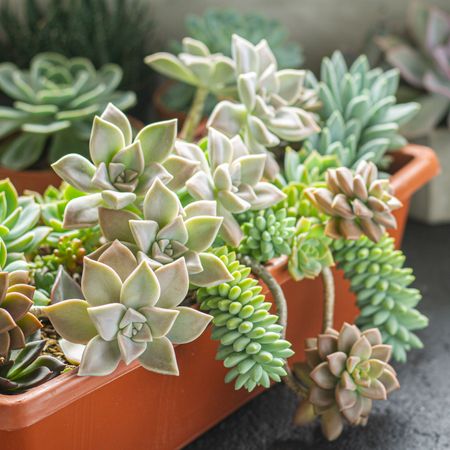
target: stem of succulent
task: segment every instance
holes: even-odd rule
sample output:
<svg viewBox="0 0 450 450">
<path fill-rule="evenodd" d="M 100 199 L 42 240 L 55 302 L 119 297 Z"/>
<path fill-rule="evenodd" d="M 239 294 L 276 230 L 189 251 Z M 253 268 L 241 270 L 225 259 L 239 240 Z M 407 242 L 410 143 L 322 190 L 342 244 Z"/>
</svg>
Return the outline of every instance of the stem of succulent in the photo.
<svg viewBox="0 0 450 450">
<path fill-rule="evenodd" d="M 199 86 L 196 91 L 193 101 L 181 131 L 179 137 L 189 142 L 192 142 L 195 136 L 196 129 L 201 121 L 203 114 L 204 107 L 208 94 L 208 90 Z"/>
<path fill-rule="evenodd" d="M 323 317 L 323 322 L 322 327 L 324 333 L 328 328 L 333 327 L 334 316 L 335 294 L 335 287 L 333 273 L 329 267 L 324 267 L 322 270 L 322 276 L 324 292 Z"/>
<path fill-rule="evenodd" d="M 36 317 L 38 318 L 41 317 L 46 317 L 46 315 L 44 311 L 41 307 L 37 306 L 32 306 L 29 311 L 32 314 Z"/>
<path fill-rule="evenodd" d="M 276 307 L 279 318 L 278 323 L 283 326 L 282 338 L 285 338 L 287 324 L 288 314 L 287 302 L 281 287 L 275 279 L 265 267 L 258 263 L 248 256 L 241 256 L 240 259 L 241 263 L 251 268 L 253 274 L 263 281 L 271 293 Z M 287 361 L 284 367 L 287 374 L 283 379 L 284 383 L 295 393 L 300 396 L 305 397 L 308 395 L 308 391 L 296 378 L 292 373 L 292 372 Z"/>
</svg>

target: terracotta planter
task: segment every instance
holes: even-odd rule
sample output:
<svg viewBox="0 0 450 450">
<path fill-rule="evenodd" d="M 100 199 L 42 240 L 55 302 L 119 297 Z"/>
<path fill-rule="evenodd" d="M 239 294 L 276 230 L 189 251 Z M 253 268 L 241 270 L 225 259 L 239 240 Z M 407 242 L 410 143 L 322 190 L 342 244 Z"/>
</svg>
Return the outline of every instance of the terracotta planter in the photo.
<svg viewBox="0 0 450 450">
<path fill-rule="evenodd" d="M 78 378 L 75 373 L 67 373 L 39 387 L 17 396 L 0 396 L 0 450 L 62 449 L 67 450 L 104 450 L 116 448 L 122 450 L 159 449 L 179 448 L 191 441 L 263 390 L 257 390 L 250 394 L 222 383 L 226 372 L 221 362 L 214 360 L 217 343 L 210 340 L 208 330 L 200 339 L 191 344 L 176 347 L 181 377 L 162 376 L 145 371 L 134 364 L 127 367 L 123 365 L 111 376 L 100 378 Z M 289 305 L 289 323 L 287 334 L 296 352 L 291 362 L 303 359 L 303 340 L 320 332 L 322 312 L 322 279 L 296 283 L 291 280 L 284 259 L 279 259 L 270 265 L 270 271 L 283 286 Z M 437 173 L 438 164 L 432 151 L 426 147 L 409 146 L 396 154 L 392 180 L 398 196 L 406 205 L 398 212 L 399 228 L 395 234 L 397 242 L 401 241 L 411 194 Z M 339 327 L 343 321 L 353 321 L 358 312 L 353 294 L 349 291 L 349 284 L 340 272 L 336 270 L 336 307 L 335 326 Z"/>
</svg>

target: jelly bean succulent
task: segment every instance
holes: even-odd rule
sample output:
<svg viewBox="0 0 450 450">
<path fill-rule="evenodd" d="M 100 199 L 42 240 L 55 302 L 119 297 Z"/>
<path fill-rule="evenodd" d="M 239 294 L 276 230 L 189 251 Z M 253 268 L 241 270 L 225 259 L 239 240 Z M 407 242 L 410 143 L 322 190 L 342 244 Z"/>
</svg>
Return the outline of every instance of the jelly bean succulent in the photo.
<svg viewBox="0 0 450 450">
<path fill-rule="evenodd" d="M 186 183 L 186 189 L 195 200 L 215 200 L 217 204 L 217 215 L 224 217 L 220 232 L 221 237 L 230 245 L 237 247 L 244 236 L 238 222 L 233 215 L 242 213 L 251 209 L 256 210 L 268 208 L 276 204 L 286 196 L 273 184 L 261 181 L 263 174 L 266 157 L 264 154 L 251 155 L 240 137 L 236 136 L 231 139 L 213 128 L 210 127 L 206 147 L 206 155 L 198 146 L 186 145 L 179 148 L 180 153 L 188 158 L 196 160 L 200 163 L 200 168 Z"/>
<path fill-rule="evenodd" d="M 113 209 L 136 208 L 157 177 L 165 183 L 171 182 L 174 189 L 179 188 L 195 168 L 197 164 L 171 154 L 176 138 L 176 120 L 151 124 L 142 129 L 133 140 L 131 125 L 125 115 L 110 103 L 100 117 L 95 117 L 90 137 L 90 155 L 93 163 L 79 154 L 68 154 L 52 165 L 56 173 L 70 185 L 88 195 L 72 199 L 66 207 L 63 226 L 68 229 L 95 225 L 98 221 L 98 207 L 102 206 Z"/>
<path fill-rule="evenodd" d="M 223 101 L 216 106 L 208 121 L 208 126 L 213 127 L 231 137 L 238 134 L 242 137 L 249 150 L 253 153 L 267 154 L 265 173 L 268 178 L 274 178 L 279 171 L 278 165 L 272 153 L 267 152 L 267 148 L 277 147 L 282 140 L 290 142 L 299 142 L 319 130 L 311 114 L 294 105 L 302 95 L 305 72 L 291 69 L 277 71 L 277 62 L 266 40 L 260 41 L 256 46 L 234 34 L 232 42 L 232 55 L 235 63 L 239 102 Z"/>
<path fill-rule="evenodd" d="M 89 60 L 82 58 L 68 59 L 62 55 L 54 53 L 42 53 L 34 57 L 29 70 L 22 71 L 12 63 L 1 63 L 0 68 L 0 90 L 14 101 L 13 107 L 0 107 L 0 118 L 2 122 L 0 129 L 0 137 L 11 137 L 0 159 L 1 164 L 13 169 L 20 170 L 30 167 L 43 158 L 50 164 L 69 152 L 86 152 L 89 133 L 89 125 L 94 115 L 102 110 L 108 102 L 113 102 L 119 107 L 125 109 L 133 105 L 136 101 L 134 93 L 115 91 L 122 78 L 122 70 L 116 64 L 107 64 L 97 71 Z"/>
<path fill-rule="evenodd" d="M 306 353 L 307 363 L 299 363 L 294 370 L 299 378 L 308 384 L 309 396 L 301 404 L 297 412 L 296 419 L 297 424 L 305 424 L 316 417 L 320 417 L 323 433 L 328 440 L 336 440 L 342 432 L 345 422 L 354 425 L 365 425 L 371 412 L 373 400 L 386 400 L 388 394 L 400 387 L 394 369 L 388 363 L 390 359 L 392 348 L 388 345 L 383 345 L 380 332 L 376 329 L 371 329 L 361 332 L 356 326 L 345 323 L 339 332 L 330 328 L 316 338 L 307 340 L 306 345 Z"/>
<path fill-rule="evenodd" d="M 446 120 L 450 128 L 450 59 L 449 55 L 450 41 L 450 12 L 443 10 L 420 1 L 414 1 L 411 5 L 406 18 L 409 38 L 387 35 L 378 37 L 377 42 L 385 54 L 387 61 L 399 70 L 402 77 L 414 90 L 411 94 L 417 95 L 417 100 L 422 106 L 422 110 L 403 130 L 409 137 L 418 137 L 426 134 Z"/>
<path fill-rule="evenodd" d="M 327 188 L 311 188 L 307 190 L 307 194 L 315 206 L 331 217 L 326 226 L 326 234 L 334 239 L 344 238 L 354 240 L 366 234 L 372 241 L 378 242 L 383 235 L 386 228 L 396 228 L 396 219 L 391 212 L 401 207 L 401 202 L 391 194 L 389 180 L 385 179 L 378 179 L 378 172 L 376 167 L 372 162 L 361 161 L 354 175 L 350 169 L 344 167 L 327 170 Z"/>
<path fill-rule="evenodd" d="M 27 342 L 22 349 L 12 352 L 10 358 L 7 362 L 0 364 L 0 394 L 19 394 L 31 388 L 38 386 L 60 374 L 66 365 L 58 359 L 48 355 L 41 355 L 47 342 L 43 340 Z"/>
<path fill-rule="evenodd" d="M 84 299 L 65 300 L 46 307 L 44 311 L 61 337 L 73 344 L 86 344 L 78 372 L 80 376 L 94 376 L 107 375 L 116 369 L 121 360 L 127 365 L 138 359 L 140 365 L 149 370 L 164 374 L 178 375 L 178 368 L 173 344 L 184 344 L 197 338 L 211 320 L 211 316 L 180 304 L 188 294 L 189 278 L 185 261 L 181 258 L 154 271 L 146 261 L 138 262 L 129 249 L 117 240 L 113 244 L 97 251 L 94 255 L 85 258 L 81 286 Z"/>
<path fill-rule="evenodd" d="M 0 363 L 7 361 L 11 351 L 23 348 L 26 343 L 26 339 L 42 327 L 41 323 L 34 315 L 29 312 L 33 304 L 33 297 L 35 288 L 29 284 L 29 276 L 27 271 L 15 271 L 10 273 L 4 272 L 0 272 Z"/>
<path fill-rule="evenodd" d="M 385 166 L 389 161 L 386 155 L 387 150 L 394 150 L 406 145 L 406 140 L 399 134 L 399 127 L 409 121 L 418 111 L 419 105 L 415 103 L 396 104 L 396 94 L 399 77 L 398 70 L 392 69 L 384 72 L 379 68 L 371 69 L 366 56 L 362 54 L 349 68 L 340 52 L 336 51 L 330 58 L 324 58 L 321 65 L 320 82 L 310 74 L 309 79 L 311 87 L 317 90 L 322 106 L 319 111 L 322 128 L 320 132 L 308 138 L 305 143 L 305 148 L 309 151 L 315 150 L 324 155 L 336 155 L 343 166 L 355 168 L 361 160 L 369 160 L 380 166 Z"/>
<path fill-rule="evenodd" d="M 143 218 L 129 211 L 120 211 L 103 208 L 99 209 L 99 223 L 104 236 L 111 241 L 117 239 L 134 244 L 137 248 L 137 257 L 139 261 L 146 261 L 152 269 L 157 269 L 181 258 L 185 261 L 191 283 L 197 286 L 209 286 L 228 281 L 231 276 L 219 258 L 207 251 L 212 245 L 222 224 L 223 218 L 216 216 L 216 201 L 195 201 L 183 208 L 177 196 L 158 179 L 156 179 L 143 200 Z"/>
</svg>

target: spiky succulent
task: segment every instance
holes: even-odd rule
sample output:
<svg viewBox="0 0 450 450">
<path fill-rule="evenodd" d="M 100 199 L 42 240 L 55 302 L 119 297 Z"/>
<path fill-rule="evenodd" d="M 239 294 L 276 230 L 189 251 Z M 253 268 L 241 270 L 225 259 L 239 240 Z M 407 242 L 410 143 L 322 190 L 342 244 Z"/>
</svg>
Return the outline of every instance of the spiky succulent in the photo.
<svg viewBox="0 0 450 450">
<path fill-rule="evenodd" d="M 65 210 L 63 227 L 67 229 L 96 225 L 98 218 L 98 208 L 102 206 L 113 209 L 137 208 L 155 179 L 159 178 L 165 183 L 170 182 L 174 190 L 180 188 L 195 169 L 197 164 L 171 154 L 175 141 L 177 128 L 175 120 L 156 123 L 144 127 L 133 140 L 131 126 L 126 116 L 110 103 L 100 117 L 95 117 L 90 138 L 90 155 L 93 163 L 79 154 L 68 154 L 52 165 L 56 173 L 69 184 L 87 195 L 70 200 Z"/>
<path fill-rule="evenodd" d="M 23 266 L 21 261 L 24 253 L 33 251 L 44 240 L 51 230 L 48 226 L 37 226 L 40 216 L 40 209 L 31 196 L 25 196 L 19 197 L 15 188 L 9 179 L 0 180 L 0 268 L 8 271 L 16 269 Z"/>
<path fill-rule="evenodd" d="M 426 327 L 429 320 L 415 308 L 421 299 L 421 293 L 416 289 L 409 286 L 414 280 L 412 269 L 404 267 L 405 257 L 401 251 L 396 249 L 392 238 L 386 235 L 376 244 L 364 236 L 356 241 L 337 240 L 333 244 L 333 253 L 337 266 L 344 271 L 345 277 L 350 280 L 352 290 L 356 295 L 360 313 L 356 323 L 364 329 L 378 327 L 382 334 L 384 342 L 393 346 L 393 355 L 396 360 L 402 362 L 406 361 L 408 351 L 414 348 L 422 348 L 423 344 L 413 331 Z"/>
<path fill-rule="evenodd" d="M 330 328 L 317 337 L 306 341 L 306 353 L 307 363 L 298 363 L 293 367 L 300 381 L 305 381 L 309 388 L 309 397 L 302 401 L 296 416 L 296 423 L 301 424 L 307 423 L 316 416 L 320 417 L 322 430 L 326 438 L 331 441 L 337 439 L 342 432 L 345 423 L 352 425 L 366 425 L 372 406 L 372 400 L 386 400 L 388 395 L 400 386 L 394 369 L 388 364 L 392 350 L 389 345 L 383 345 L 381 335 L 378 329 L 374 328 L 361 332 L 356 326 L 344 323 L 339 332 Z"/>
<path fill-rule="evenodd" d="M 257 261 L 264 263 L 276 257 L 291 254 L 291 242 L 294 235 L 295 225 L 295 218 L 287 216 L 287 211 L 283 208 L 276 211 L 270 208 L 258 211 L 252 211 L 248 213 L 244 213 L 246 216 L 241 226 L 244 233 L 244 237 L 239 248 L 241 254 L 250 256 Z"/>
<path fill-rule="evenodd" d="M 181 143 L 176 149 L 180 155 L 192 160 L 199 162 L 199 169 L 186 183 L 186 189 L 195 200 L 215 200 L 217 204 L 217 215 L 223 217 L 223 221 L 220 231 L 222 238 L 230 245 L 236 248 L 243 238 L 243 232 L 233 214 L 239 214 L 250 210 L 259 210 L 273 206 L 286 196 L 273 184 L 261 181 L 266 158 L 265 154 L 251 155 L 240 137 L 236 136 L 231 139 L 213 128 L 210 128 L 206 145 L 206 154 L 197 146 L 191 144 Z"/>
<path fill-rule="evenodd" d="M 217 96 L 224 96 L 233 94 L 236 88 L 236 81 L 233 60 L 219 53 L 212 54 L 204 43 L 198 40 L 187 37 L 182 40 L 182 51 L 177 57 L 167 52 L 160 52 L 146 57 L 145 62 L 155 70 L 171 78 L 207 91 L 212 93 Z"/>
<path fill-rule="evenodd" d="M 48 355 L 41 355 L 46 343 L 43 339 L 39 341 L 33 341 L 26 343 L 24 347 L 18 351 L 13 351 L 8 361 L 0 365 L 0 394 L 18 394 L 37 386 L 59 375 L 66 365 L 56 358 Z"/>
<path fill-rule="evenodd" d="M 332 266 L 334 262 L 330 247 L 332 240 L 325 235 L 323 225 L 317 218 L 309 217 L 302 217 L 297 223 L 292 242 L 292 250 L 290 254 L 288 265 L 289 272 L 296 281 L 306 278 L 314 279 L 320 274 L 323 268 Z"/>
<path fill-rule="evenodd" d="M 40 321 L 32 314 L 29 311 L 33 304 L 33 297 L 35 288 L 29 284 L 29 276 L 27 271 L 15 271 L 10 273 L 4 272 L 0 272 L 0 363 L 8 360 L 11 351 L 23 348 L 26 343 L 26 339 L 42 327 Z"/>
<path fill-rule="evenodd" d="M 384 72 L 378 68 L 371 69 L 366 56 L 361 55 L 349 68 L 340 52 L 336 50 L 331 58 L 324 58 L 321 67 L 321 81 L 316 80 L 311 74 L 309 78 L 311 86 L 317 90 L 322 106 L 319 112 L 322 123 L 321 132 L 306 139 L 305 147 L 308 151 L 317 150 L 320 154 L 337 155 L 343 166 L 355 168 L 361 160 L 369 160 L 380 166 L 386 164 L 386 151 L 397 149 L 405 145 L 406 141 L 398 132 L 399 126 L 405 123 L 417 113 L 419 105 L 415 103 L 396 104 L 396 94 L 399 76 L 398 70 L 394 69 Z"/>
<path fill-rule="evenodd" d="M 91 256 L 96 259 L 85 258 L 81 287 L 85 299 L 64 300 L 58 303 L 45 307 L 44 311 L 61 337 L 73 344 L 86 344 L 78 372 L 80 376 L 94 375 L 98 376 L 113 373 L 121 360 L 128 364 L 137 359 L 145 369 L 165 374 L 179 375 L 173 344 L 184 344 L 197 338 L 204 330 L 212 317 L 188 307 L 179 306 L 187 294 L 189 285 L 189 277 L 184 259 L 181 258 L 154 271 L 146 261 L 139 263 L 129 249 L 116 240 L 112 245 Z"/>
<path fill-rule="evenodd" d="M 265 176 L 273 179 L 279 171 L 279 167 L 272 154 L 267 152 L 267 148 L 278 146 L 282 140 L 293 142 L 301 141 L 319 130 L 311 114 L 295 106 L 302 94 L 305 72 L 291 69 L 277 71 L 277 62 L 266 40 L 260 41 L 256 46 L 237 35 L 233 35 L 232 46 L 232 55 L 235 63 L 239 102 L 235 103 L 225 100 L 218 104 L 212 113 L 208 121 L 208 126 L 213 127 L 231 137 L 240 134 L 251 152 L 258 154 L 267 154 Z"/>
<path fill-rule="evenodd" d="M 376 41 L 385 52 L 387 61 L 399 70 L 402 77 L 408 84 L 417 90 L 415 94 L 422 109 L 419 113 L 403 130 L 409 137 L 419 137 L 426 134 L 440 124 L 446 117 L 449 128 L 450 126 L 450 13 L 439 8 L 435 5 L 428 5 L 424 2 L 416 1 L 411 3 L 409 12 L 407 16 L 407 26 L 410 40 L 394 36 L 379 36 Z"/>
<path fill-rule="evenodd" d="M 189 281 L 196 286 L 211 286 L 228 280 L 232 277 L 218 257 L 205 252 L 215 240 L 222 223 L 223 219 L 216 215 L 216 201 L 196 201 L 182 208 L 178 197 L 157 178 L 145 196 L 142 207 L 143 217 L 128 211 L 122 211 L 100 208 L 99 213 L 99 222 L 104 237 L 110 241 L 117 239 L 133 244 L 137 247 L 137 255 L 138 261 L 146 261 L 153 270 L 182 258 L 185 262 L 189 275 Z"/>
<path fill-rule="evenodd" d="M 286 359 L 294 354 L 290 343 L 282 338 L 283 327 L 277 323 L 278 316 L 268 313 L 272 303 L 265 301 L 265 297 L 261 292 L 261 287 L 254 278 L 249 277 L 251 269 L 239 263 L 234 252 L 230 252 L 224 247 L 212 249 L 214 253 L 219 256 L 232 274 L 233 280 L 215 287 L 198 289 L 197 296 L 201 310 L 209 312 L 213 317 L 213 325 L 212 338 L 221 342 L 217 354 L 217 359 L 223 360 L 226 368 L 230 369 L 225 378 L 226 383 L 235 380 L 235 390 L 244 387 L 251 392 L 256 386 L 270 387 L 271 380 L 278 382 L 287 374 L 284 368 Z"/>
<path fill-rule="evenodd" d="M 378 179 L 378 170 L 373 162 L 360 161 L 354 175 L 349 168 L 328 169 L 327 174 L 327 188 L 311 188 L 307 190 L 307 194 L 315 206 L 331 217 L 326 226 L 326 234 L 334 239 L 342 237 L 353 240 L 358 238 L 362 235 L 367 235 L 371 240 L 378 242 L 383 235 L 386 228 L 396 228 L 396 219 L 391 212 L 402 206 L 401 202 L 390 193 L 389 179 Z"/>
<path fill-rule="evenodd" d="M 135 93 L 115 91 L 122 78 L 122 70 L 116 64 L 107 64 L 97 71 L 89 60 L 82 58 L 69 59 L 57 53 L 41 53 L 33 58 L 29 70 L 22 71 L 11 63 L 1 63 L 0 68 L 0 90 L 14 101 L 13 107 L 0 107 L 0 118 L 2 122 L 0 129 L 0 138 L 10 136 L 7 146 L 0 159 L 2 165 L 18 170 L 28 168 L 44 157 L 48 163 L 52 163 L 69 152 L 87 153 L 87 143 L 89 135 L 89 125 L 94 115 L 102 110 L 108 102 L 113 102 L 119 107 L 125 109 L 135 104 Z"/>
</svg>

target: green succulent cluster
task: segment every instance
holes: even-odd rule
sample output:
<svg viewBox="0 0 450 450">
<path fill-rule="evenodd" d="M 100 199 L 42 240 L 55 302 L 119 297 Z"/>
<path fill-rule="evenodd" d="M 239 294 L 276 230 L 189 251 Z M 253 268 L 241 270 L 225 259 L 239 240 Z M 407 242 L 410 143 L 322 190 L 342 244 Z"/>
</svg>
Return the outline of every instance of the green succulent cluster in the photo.
<svg viewBox="0 0 450 450">
<path fill-rule="evenodd" d="M 55 377 L 61 373 L 65 366 L 61 361 L 54 357 L 47 355 L 41 355 L 45 345 L 45 340 L 38 341 L 30 341 L 22 349 L 13 351 L 9 360 L 5 363 L 0 365 L 0 394 L 18 394 L 37 386 Z"/>
<path fill-rule="evenodd" d="M 421 299 L 421 294 L 417 289 L 409 287 L 414 280 L 412 269 L 403 267 L 406 258 L 400 250 L 395 250 L 393 238 L 386 235 L 376 244 L 366 237 L 353 241 L 338 240 L 333 242 L 333 254 L 338 267 L 344 271 L 345 275 L 351 282 L 351 288 L 357 297 L 357 304 L 360 309 L 360 315 L 356 322 L 362 329 L 379 328 L 382 334 L 384 343 L 392 346 L 394 358 L 398 361 L 405 362 L 407 358 L 407 351 L 416 348 L 422 348 L 423 344 L 413 331 L 426 327 L 429 320 L 415 308 Z"/>
<path fill-rule="evenodd" d="M 387 163 L 386 151 L 397 149 L 405 145 L 406 141 L 398 132 L 399 126 L 407 122 L 418 112 L 419 105 L 415 103 L 396 104 L 396 95 L 399 79 L 399 72 L 395 68 L 384 72 L 379 68 L 371 69 L 366 56 L 362 55 L 348 68 L 342 54 L 337 50 L 330 58 L 324 58 L 321 67 L 320 82 L 311 74 L 309 80 L 311 86 L 317 90 L 322 107 L 319 113 L 322 120 L 322 128 L 320 132 L 308 138 L 304 147 L 309 151 L 317 150 L 321 154 L 336 155 L 344 166 L 353 168 L 362 160 L 369 160 L 381 166 Z"/>
<path fill-rule="evenodd" d="M 244 217 L 238 219 L 243 219 L 241 227 L 244 233 L 244 237 L 239 248 L 239 252 L 244 255 L 247 255 L 259 262 L 264 263 L 274 258 L 291 253 L 291 243 L 295 228 L 295 217 L 288 217 L 286 208 L 282 208 L 275 211 L 271 208 L 263 210 L 257 211 L 250 211 L 243 214 Z"/>
<path fill-rule="evenodd" d="M 283 327 L 278 324 L 278 316 L 268 313 L 272 303 L 265 301 L 265 297 L 261 292 L 262 288 L 254 278 L 249 277 L 251 269 L 243 265 L 237 260 L 235 252 L 229 252 L 225 246 L 211 250 L 224 262 L 233 277 L 232 281 L 213 287 L 198 289 L 197 296 L 201 310 L 206 311 L 213 316 L 213 325 L 212 338 L 221 342 L 216 358 L 224 361 L 224 366 L 230 369 L 225 378 L 226 383 L 235 380 L 235 389 L 245 388 L 250 392 L 257 386 L 270 387 L 270 380 L 277 381 L 287 374 L 284 368 L 286 358 L 294 355 L 290 343 L 282 338 Z"/>
<path fill-rule="evenodd" d="M 58 53 L 41 53 L 34 57 L 28 70 L 21 70 L 10 62 L 0 64 L 0 90 L 13 100 L 13 107 L 0 107 L 0 138 L 9 137 L 0 159 L 1 164 L 12 169 L 23 170 L 44 159 L 48 164 L 71 152 L 87 154 L 91 119 L 110 102 L 114 102 L 118 107 L 125 109 L 133 106 L 136 100 L 134 93 L 115 91 L 122 78 L 122 69 L 114 64 L 106 64 L 98 72 L 89 60 L 80 57 L 69 59 Z"/>
<path fill-rule="evenodd" d="M 325 235 L 323 224 L 315 218 L 302 217 L 297 223 L 292 244 L 292 251 L 289 258 L 288 268 L 291 275 L 295 280 L 300 280 L 306 278 L 312 279 L 317 277 L 321 272 L 324 267 L 331 267 L 334 263 L 333 256 L 330 248 L 332 240 Z"/>
</svg>

